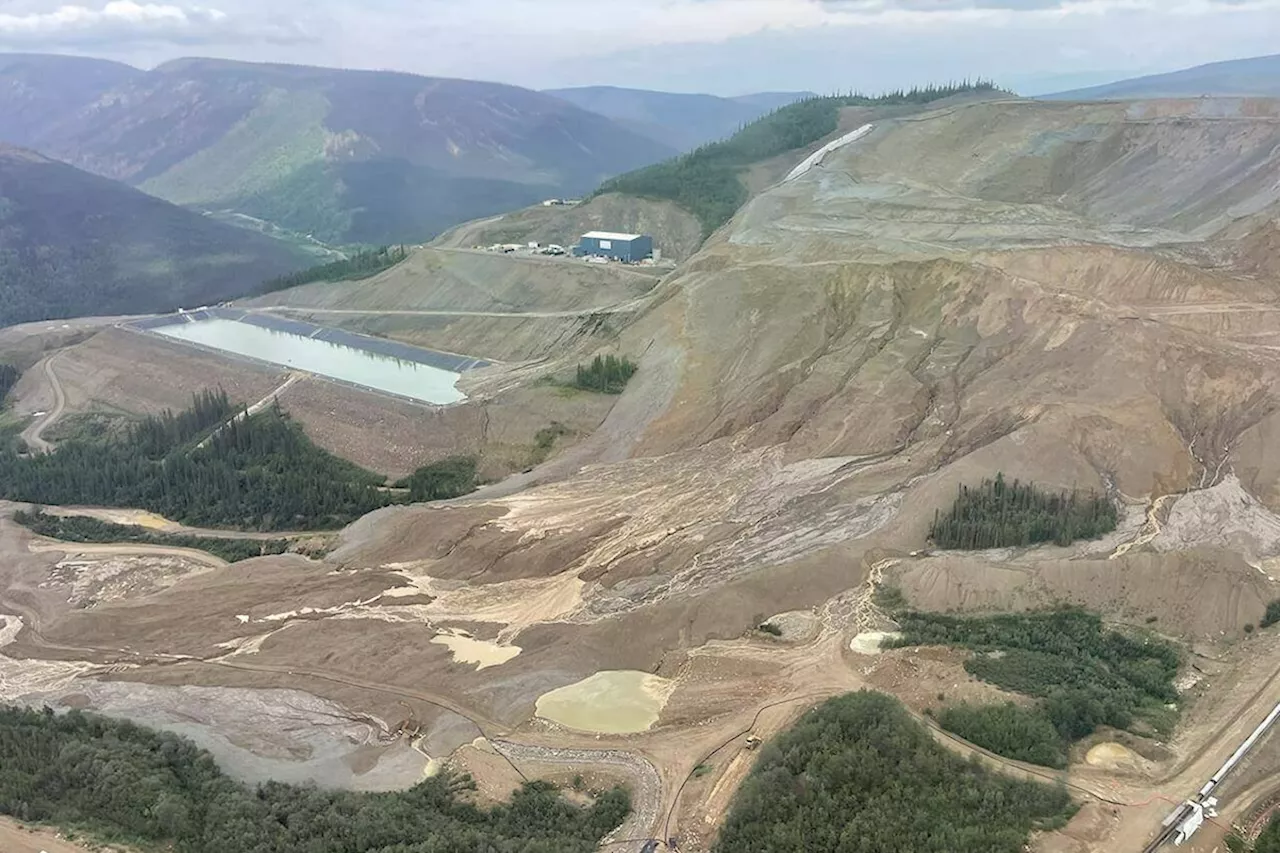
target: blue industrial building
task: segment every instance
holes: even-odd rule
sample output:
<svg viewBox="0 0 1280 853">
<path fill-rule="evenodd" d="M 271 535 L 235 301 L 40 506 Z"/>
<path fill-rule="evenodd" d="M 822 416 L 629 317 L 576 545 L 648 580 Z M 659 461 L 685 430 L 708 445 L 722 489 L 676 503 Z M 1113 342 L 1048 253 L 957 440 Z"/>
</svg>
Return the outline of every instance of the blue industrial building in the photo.
<svg viewBox="0 0 1280 853">
<path fill-rule="evenodd" d="M 653 256 L 653 242 L 651 236 L 594 231 L 583 235 L 573 253 L 578 256 L 588 256 L 605 257 L 624 262 L 637 262 Z"/>
</svg>

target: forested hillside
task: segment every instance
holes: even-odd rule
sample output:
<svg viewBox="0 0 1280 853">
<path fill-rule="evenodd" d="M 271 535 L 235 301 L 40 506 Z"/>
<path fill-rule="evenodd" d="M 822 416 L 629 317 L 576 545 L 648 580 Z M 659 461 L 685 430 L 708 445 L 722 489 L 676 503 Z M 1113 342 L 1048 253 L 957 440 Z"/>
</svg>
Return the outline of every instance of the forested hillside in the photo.
<svg viewBox="0 0 1280 853">
<path fill-rule="evenodd" d="M 616 122 L 552 96 L 509 85 L 378 71 L 349 70 L 194 58 L 171 61 L 148 71 L 104 63 L 96 85 L 70 88 L 62 82 L 84 67 L 87 60 L 49 56 L 8 63 L 0 54 L 0 137 L 178 204 L 201 210 L 238 212 L 333 244 L 419 242 L 464 221 L 523 207 L 545 198 L 585 194 L 606 178 L 673 155 L 675 150 Z M 38 102 L 40 110 L 21 109 Z"/>
<path fill-rule="evenodd" d="M 468 803 L 463 796 L 473 787 L 467 778 L 443 773 L 401 793 L 365 794 L 271 783 L 247 790 L 224 775 L 207 752 L 176 736 L 73 711 L 66 714 L 0 707 L 0 813 L 31 821 L 86 828 L 102 839 L 135 844 L 148 850 L 171 850 L 183 853 L 485 853 L 592 853 L 600 838 L 618 826 L 629 812 L 628 795 L 618 788 L 600 796 L 586 809 L 570 805 L 549 784 L 528 783 L 509 802 L 484 811 Z"/>
<path fill-rule="evenodd" d="M 210 303 L 247 293 L 261 281 L 305 265 L 305 259 L 281 243 L 261 235 L 219 223 L 124 186 L 29 152 L 0 145 L 0 326 L 43 319 L 100 314 L 152 313 Z"/>
<path fill-rule="evenodd" d="M 1036 613 L 973 617 L 913 612 L 895 614 L 901 633 L 894 646 L 950 645 L 974 652 L 964 665 L 969 674 L 1007 690 L 1040 700 L 1033 707 L 999 706 L 960 706 L 945 708 L 938 721 L 946 728 L 979 745 L 1006 756 L 1052 766 L 1064 766 L 1069 745 L 1093 733 L 1100 726 L 1167 736 L 1178 713 L 1169 709 L 1179 698 L 1173 683 L 1180 663 L 1177 648 L 1159 638 L 1106 629 L 1099 616 L 1075 608 Z"/>
<path fill-rule="evenodd" d="M 1065 789 L 1007 778 L 947 751 L 889 695 L 863 692 L 833 699 L 804 715 L 793 728 L 762 748 L 752 772 L 738 791 L 714 853 L 882 853 L 1022 853 L 1033 828 L 1061 826 L 1075 809 Z"/>
<path fill-rule="evenodd" d="M 787 152 L 804 148 L 837 131 L 840 108 L 854 106 L 886 106 L 928 103 L 961 94 L 997 91 L 988 80 L 972 83 L 932 86 L 888 93 L 878 96 L 852 95 L 809 98 L 781 108 L 749 125 L 726 140 L 706 145 L 686 155 L 619 176 L 602 184 L 595 194 L 620 193 L 647 198 L 674 201 L 697 216 L 707 236 L 729 220 L 747 199 L 747 191 L 740 178 L 740 172 L 753 164 Z"/>
<path fill-rule="evenodd" d="M 397 496 L 379 489 L 383 479 L 312 445 L 299 426 L 275 406 L 251 417 L 227 421 L 241 409 L 232 405 L 223 392 L 199 394 L 190 409 L 180 414 L 147 418 L 124 437 L 97 442 L 83 439 L 64 442 L 51 454 L 28 456 L 0 450 L 0 497 L 37 504 L 118 506 L 143 508 L 194 526 L 265 530 L 296 530 L 340 527 L 373 510 L 395 501 Z"/>
</svg>

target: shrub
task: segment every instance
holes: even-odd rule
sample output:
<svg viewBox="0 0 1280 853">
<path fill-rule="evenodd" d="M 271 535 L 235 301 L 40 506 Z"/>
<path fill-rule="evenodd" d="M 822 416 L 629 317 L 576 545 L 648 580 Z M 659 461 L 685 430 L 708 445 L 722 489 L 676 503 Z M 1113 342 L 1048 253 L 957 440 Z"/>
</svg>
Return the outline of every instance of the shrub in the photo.
<svg viewBox="0 0 1280 853">
<path fill-rule="evenodd" d="M 1280 599 L 1269 602 L 1266 608 L 1264 616 L 1258 625 L 1263 628 L 1267 628 L 1275 624 L 1280 621 Z"/>
<path fill-rule="evenodd" d="M 473 456 L 455 456 L 425 465 L 397 483 L 398 487 L 409 489 L 411 501 L 420 502 L 449 499 L 467 494 L 477 489 L 477 459 Z"/>
</svg>

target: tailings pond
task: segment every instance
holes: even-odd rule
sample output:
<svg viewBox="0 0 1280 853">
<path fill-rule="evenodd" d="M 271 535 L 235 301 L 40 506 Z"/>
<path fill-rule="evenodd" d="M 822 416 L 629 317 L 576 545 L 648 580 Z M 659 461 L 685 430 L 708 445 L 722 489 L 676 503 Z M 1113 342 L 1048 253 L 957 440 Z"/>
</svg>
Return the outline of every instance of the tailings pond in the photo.
<svg viewBox="0 0 1280 853">
<path fill-rule="evenodd" d="M 636 671 L 603 671 L 578 682 L 543 694 L 536 701 L 536 716 L 581 731 L 608 734 L 628 734 L 646 731 L 657 721 L 675 686 L 675 682 L 648 673 Z"/>
<path fill-rule="evenodd" d="M 136 329 L 212 349 L 440 406 L 460 402 L 467 398 L 456 386 L 462 372 L 489 364 L 483 360 L 437 352 L 290 319 L 226 309 L 212 309 L 146 320 L 133 324 Z"/>
</svg>

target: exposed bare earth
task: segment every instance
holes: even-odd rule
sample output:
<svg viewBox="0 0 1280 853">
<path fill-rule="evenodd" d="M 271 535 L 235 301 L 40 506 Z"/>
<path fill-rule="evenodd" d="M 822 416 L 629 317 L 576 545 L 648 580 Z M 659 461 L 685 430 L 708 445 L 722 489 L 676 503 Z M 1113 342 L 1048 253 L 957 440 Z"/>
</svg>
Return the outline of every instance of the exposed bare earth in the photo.
<svg viewBox="0 0 1280 853">
<path fill-rule="evenodd" d="M 707 846 L 749 764 L 744 734 L 772 735 L 822 697 L 865 686 L 894 692 L 919 714 L 944 695 L 980 700 L 1004 697 L 965 676 L 961 655 L 927 649 L 866 656 L 849 649 L 856 635 L 894 628 L 874 604 L 873 587 L 892 582 L 918 607 L 976 612 L 1081 602 L 1117 623 L 1150 626 L 1190 645 L 1180 729 L 1168 744 L 1103 739 L 1080 750 L 1066 778 L 1086 806 L 1064 830 L 1036 838 L 1039 851 L 1141 851 L 1170 806 L 1197 789 L 1274 704 L 1280 682 L 1280 641 L 1269 632 L 1244 633 L 1280 593 L 1280 466 L 1273 448 L 1280 429 L 1280 290 L 1263 251 L 1280 207 L 1280 110 L 1274 102 L 1240 101 L 1085 105 L 1009 102 L 953 106 L 915 117 L 887 120 L 798 180 L 770 188 L 610 331 L 610 348 L 639 358 L 640 370 L 616 404 L 581 414 L 584 440 L 533 471 L 446 505 L 384 509 L 353 524 L 322 563 L 286 555 L 225 567 L 145 573 L 136 596 L 118 582 L 119 564 L 71 566 L 0 521 L 0 611 L 24 619 L 3 652 L 21 674 L 6 683 L 71 695 L 89 677 L 165 692 L 189 687 L 302 691 L 393 731 L 403 721 L 478 774 L 487 796 L 500 796 L 513 774 L 473 743 L 481 734 L 533 770 L 584 764 L 637 785 L 636 837 L 685 837 L 684 850 Z M 1120 530 L 1097 543 L 961 554 L 923 552 L 928 523 L 958 488 L 1002 469 L 1006 477 L 1106 491 L 1125 507 Z M 516 402 L 559 392 L 534 380 L 600 348 L 579 338 L 548 363 L 501 366 L 467 380 L 485 404 L 424 417 L 438 453 L 494 431 L 505 405 L 513 448 L 560 410 Z M 632 736 L 580 733 L 534 717 L 539 696 L 611 669 L 650 673 L 674 685 L 655 725 Z M 160 357 L 109 331 L 58 356 L 70 409 L 106 394 L 143 412 L 177 393 L 135 386 L 127 365 Z M 312 381 L 289 387 L 282 400 L 320 441 L 358 455 L 363 438 L 340 401 L 300 397 L 333 387 Z M 219 369 L 256 401 L 281 377 L 163 350 L 178 377 Z M 417 447 L 387 420 L 362 422 L 362 431 L 400 449 Z M 792 629 L 772 640 L 754 628 L 778 615 Z M 983 760 L 1026 776 L 1041 772 L 977 752 Z M 469 352 L 458 326 L 451 347 Z M 976 750 L 938 734 L 951 749 Z"/>
</svg>

